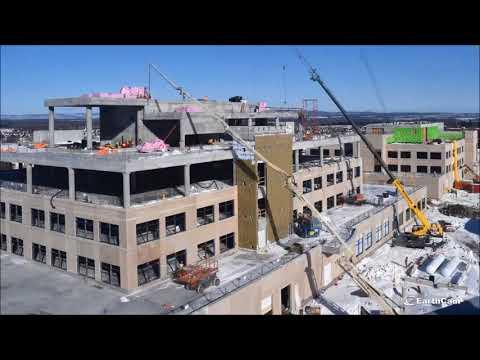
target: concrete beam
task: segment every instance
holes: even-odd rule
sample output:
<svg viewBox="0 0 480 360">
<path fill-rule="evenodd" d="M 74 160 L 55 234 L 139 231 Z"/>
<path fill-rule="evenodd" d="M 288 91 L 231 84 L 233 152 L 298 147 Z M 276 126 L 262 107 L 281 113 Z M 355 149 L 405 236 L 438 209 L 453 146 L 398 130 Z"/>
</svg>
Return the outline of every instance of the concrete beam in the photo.
<svg viewBox="0 0 480 360">
<path fill-rule="evenodd" d="M 338 137 L 332 137 L 330 138 L 322 139 L 318 140 L 298 141 L 294 142 L 293 149 L 300 149 L 317 148 L 321 146 L 338 146 Z M 348 136 L 342 136 L 341 139 L 342 143 L 353 142 L 351 143 L 360 141 L 360 137 L 357 135 L 350 135 Z"/>
<path fill-rule="evenodd" d="M 49 110 L 48 116 L 49 136 L 49 145 L 50 147 L 54 147 L 55 146 L 54 135 L 54 108 L 53 106 L 49 106 L 48 110 Z"/>
<path fill-rule="evenodd" d="M 97 106 L 145 106 L 147 103 L 147 99 L 116 98 L 87 97 L 74 97 L 70 98 L 66 98 L 46 99 L 43 104 L 47 107 L 74 107 Z"/>
<path fill-rule="evenodd" d="M 190 194 L 190 164 L 185 164 L 184 167 L 184 182 L 185 192 L 185 196 L 189 196 Z"/>
<path fill-rule="evenodd" d="M 87 105 L 85 114 L 87 139 L 87 149 L 91 150 L 93 146 L 92 141 L 92 128 L 93 130 L 92 121 L 92 110 L 91 106 L 88 106 Z"/>
<path fill-rule="evenodd" d="M 69 200 L 75 201 L 74 200 L 76 199 L 75 190 L 75 172 L 73 168 L 68 168 L 68 172 L 69 190 Z"/>
<path fill-rule="evenodd" d="M 122 173 L 123 177 L 123 204 L 124 208 L 126 208 L 130 207 L 130 173 L 126 172 L 124 172 Z"/>
<path fill-rule="evenodd" d="M 27 193 L 31 194 L 32 192 L 32 164 L 27 164 L 26 171 L 27 190 Z"/>
</svg>

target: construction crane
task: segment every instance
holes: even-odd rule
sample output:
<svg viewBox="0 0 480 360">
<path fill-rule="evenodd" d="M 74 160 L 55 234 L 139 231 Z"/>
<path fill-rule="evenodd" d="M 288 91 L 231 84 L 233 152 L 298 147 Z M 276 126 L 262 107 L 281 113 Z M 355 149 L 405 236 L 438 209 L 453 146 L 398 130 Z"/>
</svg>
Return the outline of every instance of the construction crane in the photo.
<svg viewBox="0 0 480 360">
<path fill-rule="evenodd" d="M 318 211 L 315 206 L 308 201 L 298 187 L 294 177 L 273 163 L 244 140 L 228 124 L 221 115 L 211 111 L 202 103 L 192 96 L 183 88 L 177 85 L 155 66 L 150 66 L 168 83 L 183 96 L 191 100 L 220 123 L 224 128 L 225 133 L 229 134 L 232 138 L 252 153 L 256 155 L 257 159 L 263 162 L 272 169 L 284 177 L 286 186 L 293 194 L 296 197 L 312 211 L 313 215 L 317 217 L 340 243 L 342 247 L 348 255 L 344 255 L 340 256 L 338 263 L 351 277 L 363 291 L 377 302 L 382 307 L 385 314 L 394 315 L 398 314 L 394 307 L 388 303 L 388 299 L 385 294 L 378 290 L 359 274 L 355 266 L 357 261 L 356 255 L 337 231 L 335 226 L 330 219 Z"/>
<path fill-rule="evenodd" d="M 412 235 L 419 238 L 428 235 L 436 237 L 443 237 L 443 229 L 440 224 L 434 223 L 432 224 L 425 215 L 416 205 L 405 190 L 401 181 L 394 176 L 381 157 L 355 123 L 348 115 L 343 107 L 321 79 L 314 67 L 310 65 L 300 52 L 297 50 L 298 56 L 308 70 L 310 75 L 311 80 L 318 83 L 337 107 L 347 121 L 362 140 L 389 177 L 389 183 L 392 183 L 403 198 L 411 211 L 415 214 L 416 218 L 420 221 L 421 225 L 414 226 L 412 229 Z"/>
<path fill-rule="evenodd" d="M 462 183 L 459 175 L 458 166 L 458 147 L 456 141 L 452 141 L 452 151 L 453 163 L 454 183 L 454 188 L 461 188 Z"/>
</svg>

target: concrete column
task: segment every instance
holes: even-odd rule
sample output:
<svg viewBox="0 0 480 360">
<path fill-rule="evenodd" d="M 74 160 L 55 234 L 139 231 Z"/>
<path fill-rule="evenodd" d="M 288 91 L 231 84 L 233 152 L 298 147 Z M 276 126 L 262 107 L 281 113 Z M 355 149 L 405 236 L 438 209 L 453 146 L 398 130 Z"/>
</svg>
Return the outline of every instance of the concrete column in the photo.
<svg viewBox="0 0 480 360">
<path fill-rule="evenodd" d="M 49 111 L 48 117 L 49 133 L 49 145 L 50 147 L 54 147 L 55 143 L 54 142 L 54 107 L 50 107 L 52 106 L 48 107 Z"/>
<path fill-rule="evenodd" d="M 236 167 L 235 160 L 233 160 L 232 163 L 232 167 L 233 173 L 232 178 L 233 182 L 232 180 L 232 185 L 235 186 L 237 182 L 236 175 Z"/>
<path fill-rule="evenodd" d="M 137 111 L 136 129 L 136 133 L 135 144 L 138 145 L 140 140 L 144 141 L 143 136 L 144 138 L 144 130 L 143 132 L 144 125 L 143 121 L 144 115 L 144 110 L 143 108 Z"/>
<path fill-rule="evenodd" d="M 27 164 L 26 171 L 27 192 L 27 193 L 31 194 L 32 192 L 32 164 Z"/>
<path fill-rule="evenodd" d="M 91 150 L 93 146 L 92 145 L 92 110 L 91 106 L 87 106 L 86 109 L 86 114 L 85 112 L 87 139 L 87 149 Z"/>
<path fill-rule="evenodd" d="M 180 139 L 179 143 L 180 149 L 181 150 L 183 151 L 185 148 L 185 126 L 184 126 L 186 114 L 183 114 L 180 120 L 179 127 L 180 125 Z"/>
<path fill-rule="evenodd" d="M 184 182 L 185 192 L 185 196 L 189 196 L 190 194 L 190 164 L 185 164 L 184 167 Z"/>
<path fill-rule="evenodd" d="M 295 172 L 298 172 L 299 170 L 299 152 L 300 150 L 298 149 L 293 151 L 295 152 Z"/>
<path fill-rule="evenodd" d="M 75 172 L 73 168 L 68 168 L 68 172 L 69 190 L 69 200 L 75 201 L 74 200 L 76 199 L 75 188 Z"/>
<path fill-rule="evenodd" d="M 358 141 L 354 143 L 353 150 L 353 157 L 357 158 L 360 157 L 360 142 Z"/>
<path fill-rule="evenodd" d="M 126 208 L 130 207 L 130 173 L 128 172 L 124 172 L 123 175 L 123 204 L 124 208 Z"/>
<path fill-rule="evenodd" d="M 276 118 L 275 119 L 275 124 L 276 128 L 279 128 L 280 126 L 280 122 L 278 117 Z"/>
<path fill-rule="evenodd" d="M 323 148 L 321 147 L 319 147 L 319 160 L 321 165 L 323 165 Z"/>
<path fill-rule="evenodd" d="M 248 118 L 248 139 L 250 140 L 254 140 L 254 135 L 253 122 L 252 118 Z"/>
</svg>

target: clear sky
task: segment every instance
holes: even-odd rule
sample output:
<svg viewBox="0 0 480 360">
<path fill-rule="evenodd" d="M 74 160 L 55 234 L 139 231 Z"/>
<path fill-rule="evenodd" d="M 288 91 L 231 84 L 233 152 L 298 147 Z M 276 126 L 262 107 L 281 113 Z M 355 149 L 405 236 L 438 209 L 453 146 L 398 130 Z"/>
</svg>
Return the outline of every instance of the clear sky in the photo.
<svg viewBox="0 0 480 360">
<path fill-rule="evenodd" d="M 326 97 L 318 85 L 309 80 L 306 70 L 298 59 L 292 46 L 1 46 L 1 114 L 30 114 L 47 113 L 42 101 L 47 98 L 78 96 L 85 93 L 102 91 L 115 92 L 125 85 L 148 86 L 148 63 L 153 63 L 196 97 L 206 96 L 215 100 L 225 100 L 239 94 L 253 103 L 262 99 L 271 105 L 281 105 L 284 100 L 283 76 L 285 76 L 287 106 L 300 106 L 302 98 L 318 98 L 319 110 L 336 111 L 335 107 Z M 320 75 L 348 111 L 381 111 L 381 106 L 365 64 L 361 59 L 362 52 L 368 60 L 387 111 L 452 112 L 479 112 L 479 48 L 472 46 L 298 46 L 300 50 L 318 70 Z M 152 74 L 152 94 L 155 98 L 173 100 L 178 98 L 175 92 L 156 75 Z"/>
</svg>

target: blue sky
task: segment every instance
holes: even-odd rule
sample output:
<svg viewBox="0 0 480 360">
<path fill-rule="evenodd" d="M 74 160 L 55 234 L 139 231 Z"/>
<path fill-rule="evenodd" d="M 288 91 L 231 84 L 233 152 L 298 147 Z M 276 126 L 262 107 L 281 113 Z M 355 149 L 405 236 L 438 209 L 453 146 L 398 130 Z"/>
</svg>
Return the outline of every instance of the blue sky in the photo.
<svg viewBox="0 0 480 360">
<path fill-rule="evenodd" d="M 197 97 L 208 95 L 210 99 L 225 100 L 234 95 L 240 95 L 254 102 L 263 100 L 272 105 L 281 105 L 284 99 L 282 67 L 286 66 L 285 77 L 287 106 L 300 106 L 302 98 L 318 98 L 319 110 L 336 111 L 335 107 L 324 94 L 318 85 L 310 81 L 307 73 L 291 46 L 1 46 L 1 114 L 22 114 L 47 113 L 42 101 L 47 98 L 77 96 L 89 92 L 106 91 L 117 92 L 123 85 L 142 86 L 148 84 L 148 63 L 155 64 L 170 77 Z M 303 53 L 318 70 L 320 75 L 348 111 L 381 111 L 381 107 L 365 65 L 361 58 L 362 53 L 366 56 L 373 72 L 387 111 L 454 112 L 479 112 L 479 48 L 472 46 L 298 46 Z M 177 94 L 156 75 L 152 73 L 152 94 L 155 98 L 172 100 L 177 98 Z"/>
</svg>

